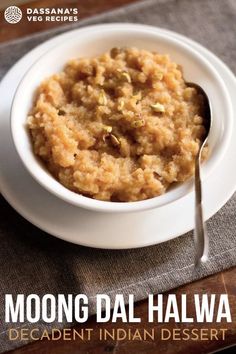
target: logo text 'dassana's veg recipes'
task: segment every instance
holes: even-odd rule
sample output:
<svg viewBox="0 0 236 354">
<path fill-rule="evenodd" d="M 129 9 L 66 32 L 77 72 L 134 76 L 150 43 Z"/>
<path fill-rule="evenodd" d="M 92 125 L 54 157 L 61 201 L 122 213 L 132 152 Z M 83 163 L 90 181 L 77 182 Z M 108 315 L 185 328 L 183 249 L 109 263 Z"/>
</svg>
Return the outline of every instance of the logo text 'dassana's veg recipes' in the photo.
<svg viewBox="0 0 236 354">
<path fill-rule="evenodd" d="M 26 19 L 29 22 L 74 22 L 78 21 L 78 15 L 79 13 L 78 8 L 27 8 L 23 13 L 19 7 L 15 6 L 11 6 L 6 9 L 4 13 L 4 17 L 7 22 L 11 24 L 16 24 L 21 21 L 22 18 Z"/>
</svg>

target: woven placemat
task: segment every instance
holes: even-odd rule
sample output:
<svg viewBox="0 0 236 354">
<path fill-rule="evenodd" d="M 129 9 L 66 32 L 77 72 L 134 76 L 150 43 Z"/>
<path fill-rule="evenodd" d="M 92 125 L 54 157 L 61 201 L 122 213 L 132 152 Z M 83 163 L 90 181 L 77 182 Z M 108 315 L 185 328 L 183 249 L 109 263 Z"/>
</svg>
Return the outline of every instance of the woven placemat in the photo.
<svg viewBox="0 0 236 354">
<path fill-rule="evenodd" d="M 91 315 L 95 310 L 95 297 L 97 293 L 107 293 L 112 297 L 117 293 L 134 294 L 136 300 L 145 299 L 149 293 L 159 293 L 236 265 L 236 195 L 208 222 L 208 229 L 210 237 L 210 260 L 197 272 L 193 272 L 193 249 L 192 232 L 174 240 L 155 246 L 140 249 L 119 251 L 99 250 L 76 246 L 54 238 L 34 227 L 15 212 L 4 199 L 0 198 L 1 211 L 0 220 L 0 306 L 1 318 L 4 319 L 4 295 L 8 293 L 17 294 L 22 293 L 26 295 L 32 293 L 42 296 L 46 293 L 56 294 L 61 293 L 70 294 L 85 293 L 89 298 Z M 236 2 L 232 0 L 166 0 L 151 0 L 131 5 L 82 21 L 75 25 L 67 26 L 1 45 L 0 50 L 1 59 L 0 72 L 1 77 L 20 57 L 38 44 L 53 36 L 76 27 L 90 24 L 110 22 L 136 22 L 159 26 L 179 32 L 200 42 L 218 55 L 230 66 L 232 70 L 236 72 L 236 46 L 235 41 L 236 25 Z M 0 326 L 0 353 L 25 344 L 27 342 L 9 341 L 7 335 L 8 328 L 14 326 L 5 324 L 2 319 Z M 63 328 L 63 324 L 52 324 L 48 326 L 40 322 L 36 327 L 42 329 L 54 327 Z M 22 324 L 18 323 L 15 327 L 33 328 L 32 324 L 26 323 Z"/>
</svg>

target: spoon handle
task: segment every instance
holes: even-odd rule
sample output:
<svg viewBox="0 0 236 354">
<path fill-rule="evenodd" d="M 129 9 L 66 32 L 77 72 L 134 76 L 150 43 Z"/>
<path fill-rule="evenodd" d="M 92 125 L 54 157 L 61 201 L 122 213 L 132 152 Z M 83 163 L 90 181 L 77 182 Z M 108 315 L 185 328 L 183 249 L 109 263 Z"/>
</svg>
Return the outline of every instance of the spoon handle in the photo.
<svg viewBox="0 0 236 354">
<path fill-rule="evenodd" d="M 195 228 L 194 232 L 195 254 L 195 266 L 198 266 L 202 262 L 206 262 L 208 258 L 208 247 L 209 243 L 208 236 L 205 223 L 204 222 L 203 214 L 202 199 L 202 188 L 200 168 L 201 154 L 204 143 L 199 151 L 195 161 Z"/>
</svg>

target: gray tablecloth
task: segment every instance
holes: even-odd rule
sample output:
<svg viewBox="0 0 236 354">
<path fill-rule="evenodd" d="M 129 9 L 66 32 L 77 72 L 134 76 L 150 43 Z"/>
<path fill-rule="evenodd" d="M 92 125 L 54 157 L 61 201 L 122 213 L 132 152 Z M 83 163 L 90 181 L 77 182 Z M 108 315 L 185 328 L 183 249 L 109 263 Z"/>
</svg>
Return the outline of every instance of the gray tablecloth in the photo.
<svg viewBox="0 0 236 354">
<path fill-rule="evenodd" d="M 100 293 L 106 293 L 112 296 L 117 293 L 129 294 L 133 292 L 136 300 L 145 299 L 148 293 L 159 293 L 236 265 L 236 195 L 207 223 L 210 237 L 210 260 L 197 272 L 193 272 L 193 253 L 192 232 L 174 240 L 159 245 L 141 249 L 120 251 L 98 250 L 81 247 L 66 243 L 50 236 L 31 225 L 20 216 L 1 197 L 0 232 L 0 353 L 26 343 L 16 341 L 12 342 L 7 340 L 7 329 L 12 326 L 4 324 L 4 293 L 25 294 L 35 293 L 39 295 L 64 293 L 86 293 L 90 300 L 90 312 L 94 314 L 95 294 Z M 2 76 L 14 62 L 33 47 L 47 39 L 57 34 L 75 27 L 104 22 L 136 22 L 155 25 L 177 31 L 194 39 L 206 46 L 220 57 L 235 71 L 236 67 L 236 0 L 154 0 L 140 2 L 87 20 L 79 21 L 78 24 L 42 33 L 20 40 L 0 45 L 0 75 Z M 26 323 L 13 325 L 17 327 L 31 328 L 32 325 Z M 45 328 L 45 324 L 39 323 L 36 327 Z"/>
</svg>

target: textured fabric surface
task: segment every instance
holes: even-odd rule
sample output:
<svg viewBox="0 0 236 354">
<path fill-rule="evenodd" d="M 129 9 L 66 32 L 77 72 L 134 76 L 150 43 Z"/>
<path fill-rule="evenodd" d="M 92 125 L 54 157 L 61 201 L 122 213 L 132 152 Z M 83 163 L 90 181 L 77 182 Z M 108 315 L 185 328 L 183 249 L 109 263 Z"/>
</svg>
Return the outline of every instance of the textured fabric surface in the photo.
<svg viewBox="0 0 236 354">
<path fill-rule="evenodd" d="M 98 250 L 72 245 L 52 237 L 41 231 L 27 222 L 20 216 L 0 197 L 0 205 L 1 209 L 0 220 L 0 338 L 0 353 L 27 343 L 16 341 L 10 343 L 7 339 L 7 330 L 10 326 L 4 324 L 4 295 L 8 293 L 17 294 L 21 293 L 26 294 L 35 293 L 42 296 L 46 293 L 56 294 L 61 293 L 84 293 L 89 297 L 91 315 L 95 310 L 95 297 L 97 293 L 106 293 L 113 296 L 117 293 L 129 294 L 133 292 L 136 300 L 145 299 L 149 293 L 159 293 L 236 265 L 236 194 L 215 216 L 208 221 L 208 227 L 210 238 L 210 257 L 209 262 L 196 272 L 192 266 L 193 250 L 192 232 L 174 240 L 159 245 L 141 249 L 120 251 Z M 0 45 L 0 74 L 1 78 L 14 62 L 36 45 L 57 34 L 75 27 L 104 22 L 136 22 L 159 26 L 173 30 L 188 36 L 198 41 L 214 52 L 230 66 L 232 70 L 236 72 L 236 46 L 235 42 L 236 22 L 236 2 L 232 0 L 155 0 L 142 2 L 82 21 L 75 25 L 42 33 L 20 40 Z M 30 328 L 34 326 L 27 323 L 14 325 L 14 327 Z M 45 323 L 39 323 L 36 328 L 46 328 Z M 62 327 L 55 323 L 50 326 Z"/>
</svg>

